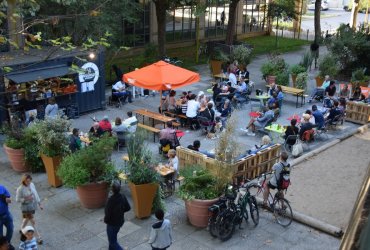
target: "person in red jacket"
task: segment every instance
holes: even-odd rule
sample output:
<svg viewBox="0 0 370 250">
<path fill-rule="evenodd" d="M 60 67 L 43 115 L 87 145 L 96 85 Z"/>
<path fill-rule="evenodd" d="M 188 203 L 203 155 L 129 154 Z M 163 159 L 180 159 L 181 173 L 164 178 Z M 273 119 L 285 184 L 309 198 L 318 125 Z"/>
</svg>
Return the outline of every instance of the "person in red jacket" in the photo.
<svg viewBox="0 0 370 250">
<path fill-rule="evenodd" d="M 103 132 L 111 132 L 112 130 L 112 126 L 110 122 L 109 121 L 108 116 L 104 116 L 103 121 L 102 119 L 99 123 L 99 126 Z"/>
</svg>

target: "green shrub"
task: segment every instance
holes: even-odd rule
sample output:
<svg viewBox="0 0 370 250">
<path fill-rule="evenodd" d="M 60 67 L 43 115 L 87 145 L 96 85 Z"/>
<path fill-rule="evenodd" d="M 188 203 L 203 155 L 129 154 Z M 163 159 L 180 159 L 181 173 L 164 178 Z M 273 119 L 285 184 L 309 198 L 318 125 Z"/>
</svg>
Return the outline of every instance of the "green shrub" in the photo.
<svg viewBox="0 0 370 250">
<path fill-rule="evenodd" d="M 359 69 L 358 69 L 352 72 L 351 81 L 352 82 L 364 82 L 369 81 L 369 76 L 365 75 L 365 71 L 366 69 L 361 68 Z"/>
<path fill-rule="evenodd" d="M 296 64 L 290 67 L 290 72 L 291 74 L 298 75 L 300 73 L 306 72 L 306 68 L 299 64 Z"/>
<path fill-rule="evenodd" d="M 328 54 L 319 60 L 319 75 L 320 77 L 324 77 L 327 75 L 329 75 L 331 77 L 335 77 L 337 74 L 339 70 L 339 66 L 336 59 L 330 54 Z"/>
<path fill-rule="evenodd" d="M 114 138 L 106 136 L 99 139 L 92 144 L 64 157 L 61 163 L 57 173 L 61 178 L 66 186 L 73 188 L 84 184 L 93 183 L 104 181 L 111 181 L 116 175 L 114 166 L 110 160 L 111 153 L 113 152 L 114 144 L 117 142 Z"/>
<path fill-rule="evenodd" d="M 288 74 L 288 66 L 284 59 L 281 57 L 277 55 L 270 55 L 267 62 L 262 65 L 261 68 L 261 72 L 263 76 L 263 79 L 266 79 L 268 75 L 269 76 L 277 76 L 280 74 L 284 74 L 280 76 L 280 77 L 285 79 L 286 75 L 285 74 Z M 285 86 L 288 83 L 284 83 Z"/>
<path fill-rule="evenodd" d="M 306 89 L 307 85 L 308 76 L 307 72 L 302 72 L 297 75 L 296 83 L 296 87 L 300 89 Z"/>
<path fill-rule="evenodd" d="M 234 46 L 232 54 L 230 56 L 230 61 L 238 61 L 238 63 L 243 65 L 246 66 L 250 63 L 251 59 L 252 49 L 245 47 L 247 46 L 241 45 L 236 45 L 238 46 Z"/>
<path fill-rule="evenodd" d="M 40 156 L 40 146 L 39 141 L 37 135 L 36 122 L 35 124 L 29 127 L 25 128 L 24 133 L 24 141 L 25 157 L 28 165 L 29 165 L 32 172 L 44 172 L 45 170 L 43 163 Z"/>
<path fill-rule="evenodd" d="M 289 75 L 288 71 L 284 71 L 279 73 L 276 75 L 276 84 L 286 86 L 290 85 L 289 84 Z"/>
<path fill-rule="evenodd" d="M 20 149 L 24 147 L 23 145 L 23 141 L 21 140 L 15 139 L 17 138 L 12 138 L 8 137 L 5 141 L 5 145 L 10 148 L 15 149 Z"/>
</svg>

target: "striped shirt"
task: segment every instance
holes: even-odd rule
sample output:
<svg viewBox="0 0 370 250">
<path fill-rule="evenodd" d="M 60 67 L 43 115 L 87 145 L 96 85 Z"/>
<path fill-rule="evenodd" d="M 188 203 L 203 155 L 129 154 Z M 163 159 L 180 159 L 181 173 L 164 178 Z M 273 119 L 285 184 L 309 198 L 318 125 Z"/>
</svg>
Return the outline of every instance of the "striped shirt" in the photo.
<svg viewBox="0 0 370 250">
<path fill-rule="evenodd" d="M 39 249 L 37 247 L 37 242 L 35 237 L 34 236 L 31 240 L 21 241 L 20 245 L 19 246 L 19 250 L 35 250 Z"/>
</svg>

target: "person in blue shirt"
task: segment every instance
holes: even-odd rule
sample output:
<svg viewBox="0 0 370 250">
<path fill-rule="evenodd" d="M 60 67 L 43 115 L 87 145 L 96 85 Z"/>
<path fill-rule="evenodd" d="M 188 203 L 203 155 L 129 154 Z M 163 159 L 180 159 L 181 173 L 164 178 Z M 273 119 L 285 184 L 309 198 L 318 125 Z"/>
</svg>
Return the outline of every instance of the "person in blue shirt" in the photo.
<svg viewBox="0 0 370 250">
<path fill-rule="evenodd" d="M 320 129 L 324 128 L 325 124 L 325 121 L 323 113 L 319 111 L 316 105 L 313 105 L 312 108 L 312 114 L 315 118 L 315 123 L 318 129 Z"/>
<path fill-rule="evenodd" d="M 329 124 L 332 124 L 333 120 L 334 122 L 335 117 L 342 114 L 342 112 L 338 106 L 339 106 L 339 102 L 336 100 L 334 100 L 334 106 L 330 109 L 329 113 L 329 117 L 328 115 L 327 119 L 329 122 Z"/>
<path fill-rule="evenodd" d="M 6 230 L 6 234 L 5 236 L 9 244 L 10 244 L 12 237 L 14 229 L 13 220 L 13 218 L 9 210 L 8 206 L 11 202 L 11 196 L 8 190 L 2 185 L 0 185 L 0 235 L 3 236 L 3 227 L 5 226 Z"/>
</svg>

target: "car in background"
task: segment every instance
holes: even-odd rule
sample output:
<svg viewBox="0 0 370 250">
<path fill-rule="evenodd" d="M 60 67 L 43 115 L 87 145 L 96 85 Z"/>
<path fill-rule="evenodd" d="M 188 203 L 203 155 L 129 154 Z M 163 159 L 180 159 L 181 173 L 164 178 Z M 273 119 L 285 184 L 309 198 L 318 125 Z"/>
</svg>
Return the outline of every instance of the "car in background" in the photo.
<svg viewBox="0 0 370 250">
<path fill-rule="evenodd" d="M 321 10 L 327 10 L 329 9 L 329 5 L 328 1 L 324 0 L 321 3 Z M 308 10 L 315 10 L 315 0 L 311 0 L 310 4 L 308 4 Z"/>
</svg>

